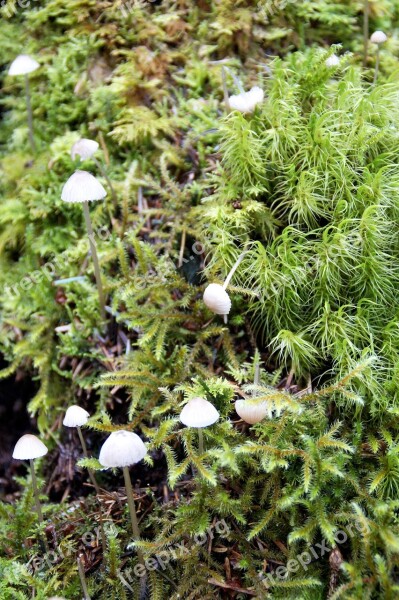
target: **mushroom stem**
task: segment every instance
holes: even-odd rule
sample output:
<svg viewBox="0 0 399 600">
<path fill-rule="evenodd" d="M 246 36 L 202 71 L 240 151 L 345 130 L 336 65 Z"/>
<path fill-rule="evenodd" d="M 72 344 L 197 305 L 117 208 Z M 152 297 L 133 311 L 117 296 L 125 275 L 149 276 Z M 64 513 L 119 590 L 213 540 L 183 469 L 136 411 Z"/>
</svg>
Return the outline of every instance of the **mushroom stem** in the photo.
<svg viewBox="0 0 399 600">
<path fill-rule="evenodd" d="M 86 581 L 84 567 L 83 563 L 81 559 L 81 555 L 77 558 L 78 570 L 80 579 L 83 592 L 84 596 L 84 600 L 91 600 L 90 595 L 89 595 Z"/>
<path fill-rule="evenodd" d="M 136 541 L 140 539 L 140 534 L 137 517 L 134 499 L 132 486 L 128 467 L 123 467 L 123 472 L 126 490 L 129 509 L 131 520 L 133 534 Z M 143 556 L 141 550 L 138 550 L 137 552 L 140 562 L 143 563 Z"/>
<path fill-rule="evenodd" d="M 105 304 L 104 295 L 101 278 L 101 274 L 99 264 L 95 241 L 94 240 L 94 234 L 91 221 L 88 203 L 86 200 L 83 204 L 84 215 L 87 229 L 91 253 L 93 261 L 95 275 L 98 292 L 100 307 L 101 316 L 104 321 L 106 316 L 105 309 Z"/>
<path fill-rule="evenodd" d="M 27 113 L 29 133 L 29 138 L 31 147 L 33 152 L 36 152 L 36 147 L 34 139 L 33 126 L 33 119 L 31 102 L 31 98 L 29 80 L 28 74 L 25 74 L 25 89 L 26 99 Z"/>
<path fill-rule="evenodd" d="M 259 386 L 260 380 L 260 362 L 258 354 L 256 357 L 256 360 L 254 372 L 254 384 L 255 386 Z"/>
<path fill-rule="evenodd" d="M 204 447 L 203 432 L 201 428 L 198 428 L 198 447 L 199 453 L 201 456 L 204 452 Z"/>
<path fill-rule="evenodd" d="M 227 276 L 225 281 L 223 287 L 226 290 L 236 270 L 242 261 L 246 253 L 247 252 L 242 252 L 244 253 L 241 253 Z"/>
<path fill-rule="evenodd" d="M 34 466 L 33 459 L 30 459 L 30 465 L 32 484 L 34 495 L 36 507 L 36 510 L 40 524 L 44 523 L 39 496 L 36 476 Z"/>
<path fill-rule="evenodd" d="M 115 207 L 117 206 L 117 198 L 115 190 L 105 168 L 99 160 L 93 156 L 93 160 L 95 163 L 97 167 L 106 181 L 110 189 L 113 202 Z"/>
<path fill-rule="evenodd" d="M 368 54 L 369 36 L 369 0 L 364 0 L 363 17 L 363 28 L 364 48 L 363 63 L 363 67 L 365 67 L 367 63 Z"/>
<path fill-rule="evenodd" d="M 228 93 L 226 77 L 226 72 L 224 66 L 222 66 L 221 69 L 222 82 L 224 101 L 227 113 L 229 113 L 230 112 L 229 95 Z"/>
<path fill-rule="evenodd" d="M 377 47 L 377 51 L 375 69 L 373 81 L 373 85 L 376 85 L 377 81 L 379 68 L 380 56 L 380 46 L 378 43 Z"/>
</svg>

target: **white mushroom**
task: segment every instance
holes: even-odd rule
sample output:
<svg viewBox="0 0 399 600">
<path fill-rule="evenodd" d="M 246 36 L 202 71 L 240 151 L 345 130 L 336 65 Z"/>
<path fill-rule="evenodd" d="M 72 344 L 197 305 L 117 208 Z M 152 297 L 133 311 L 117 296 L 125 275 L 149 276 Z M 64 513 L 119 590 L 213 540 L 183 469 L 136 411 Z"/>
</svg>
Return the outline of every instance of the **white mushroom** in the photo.
<svg viewBox="0 0 399 600">
<path fill-rule="evenodd" d="M 82 160 L 92 159 L 103 176 L 107 182 L 110 188 L 113 201 L 116 206 L 117 202 L 117 199 L 115 190 L 104 166 L 94 155 L 98 149 L 99 145 L 96 141 L 86 138 L 81 138 L 72 146 L 71 151 L 71 157 L 74 161 L 78 157 Z"/>
<path fill-rule="evenodd" d="M 11 76 L 26 75 L 38 69 L 40 65 L 37 61 L 28 55 L 20 54 L 11 64 L 8 73 Z"/>
<path fill-rule="evenodd" d="M 140 535 L 137 518 L 132 486 L 128 467 L 138 462 L 144 458 L 147 453 L 146 447 L 139 436 L 132 432 L 124 430 L 120 430 L 112 433 L 107 439 L 100 450 L 99 461 L 104 467 L 111 468 L 122 468 L 124 477 L 133 533 L 136 540 L 140 540 Z M 143 555 L 139 549 L 138 556 L 141 564 L 143 561 Z"/>
<path fill-rule="evenodd" d="M 380 45 L 387 41 L 387 37 L 385 33 L 381 31 L 376 31 L 371 35 L 370 40 L 371 42 L 377 45 L 377 49 L 375 69 L 374 73 L 373 84 L 374 86 L 377 82 L 380 59 Z"/>
<path fill-rule="evenodd" d="M 29 80 L 28 74 L 34 71 L 40 67 L 39 63 L 34 59 L 28 55 L 22 54 L 17 57 L 11 64 L 8 73 L 11 76 L 25 75 L 25 90 L 28 124 L 29 138 L 32 150 L 34 152 L 36 151 L 36 147 L 34 139 L 33 124 L 33 116 L 31 102 L 31 98 Z"/>
<path fill-rule="evenodd" d="M 259 86 L 254 86 L 247 92 L 243 92 L 239 94 L 230 96 L 228 101 L 231 109 L 236 110 L 243 113 L 249 113 L 254 111 L 255 107 L 263 101 L 264 97 L 264 92 Z"/>
<path fill-rule="evenodd" d="M 387 41 L 388 38 L 384 32 L 378 30 L 373 33 L 370 38 L 370 41 L 375 44 L 381 44 Z"/>
<path fill-rule="evenodd" d="M 73 145 L 71 149 L 71 157 L 73 160 L 78 156 L 81 160 L 85 160 L 91 158 L 99 148 L 99 144 L 95 141 L 90 139 L 85 138 L 81 138 L 76 142 Z"/>
<path fill-rule="evenodd" d="M 237 400 L 235 403 L 235 410 L 242 420 L 249 424 L 253 424 L 257 423 L 261 421 L 267 416 L 268 412 L 268 406 L 265 401 L 257 402 L 254 400 Z"/>
<path fill-rule="evenodd" d="M 231 302 L 230 298 L 228 294 L 222 285 L 214 283 L 210 283 L 206 288 L 203 295 L 203 300 L 205 304 L 210 310 L 216 314 L 221 315 L 228 315 L 231 309 Z"/>
<path fill-rule="evenodd" d="M 193 398 L 185 405 L 180 414 L 180 420 L 185 426 L 196 428 L 201 428 L 209 426 L 216 422 L 219 418 L 219 413 L 215 407 L 210 402 L 203 398 L 199 397 Z"/>
<path fill-rule="evenodd" d="M 88 204 L 89 201 L 100 200 L 106 196 L 106 191 L 98 180 L 92 175 L 86 171 L 78 170 L 70 177 L 63 187 L 61 195 L 62 200 L 69 203 L 82 203 L 89 241 L 90 248 L 93 261 L 95 275 L 100 305 L 101 318 L 105 319 L 105 299 L 102 284 L 100 267 L 96 247 L 94 240 L 94 234 Z"/>
<path fill-rule="evenodd" d="M 69 428 L 76 428 L 78 433 L 82 448 L 85 458 L 89 458 L 87 448 L 82 431 L 81 430 L 81 426 L 85 425 L 89 419 L 90 415 L 86 410 L 82 408 L 77 405 L 71 405 L 67 410 L 65 416 L 63 420 L 63 425 Z M 97 495 L 97 497 L 100 493 L 100 489 L 92 469 L 88 468 L 89 477 L 93 485 Z"/>
<path fill-rule="evenodd" d="M 43 518 L 34 466 L 33 460 L 47 454 L 48 450 L 44 443 L 34 435 L 30 434 L 24 434 L 18 441 L 14 448 L 13 454 L 12 455 L 14 459 L 21 460 L 29 460 L 31 473 L 32 483 L 36 506 L 36 509 L 40 523 L 43 523 Z"/>
<path fill-rule="evenodd" d="M 203 398 L 199 397 L 193 398 L 185 405 L 180 414 L 180 421 L 188 427 L 197 428 L 198 430 L 198 444 L 199 454 L 202 455 L 204 451 L 203 435 L 202 428 L 207 427 L 213 424 L 218 420 L 220 416 L 218 411 L 210 402 Z"/>
<path fill-rule="evenodd" d="M 335 54 L 333 54 L 327 58 L 325 62 L 325 65 L 328 67 L 334 67 L 339 65 L 340 63 L 340 58 Z"/>
<path fill-rule="evenodd" d="M 79 428 L 87 423 L 90 416 L 88 412 L 84 409 L 76 405 L 71 405 L 67 410 L 63 421 L 63 425 L 67 427 L 74 428 Z"/>
<path fill-rule="evenodd" d="M 30 434 L 24 434 L 18 441 L 14 448 L 13 454 L 12 455 L 14 459 L 21 460 L 32 460 L 43 456 L 47 454 L 48 450 L 44 443 L 40 439 L 34 435 Z"/>
<path fill-rule="evenodd" d="M 93 175 L 86 171 L 77 170 L 67 181 L 63 187 L 61 195 L 62 200 L 69 203 L 85 203 L 89 201 L 101 200 L 105 198 L 106 192 L 102 185 Z"/>
</svg>

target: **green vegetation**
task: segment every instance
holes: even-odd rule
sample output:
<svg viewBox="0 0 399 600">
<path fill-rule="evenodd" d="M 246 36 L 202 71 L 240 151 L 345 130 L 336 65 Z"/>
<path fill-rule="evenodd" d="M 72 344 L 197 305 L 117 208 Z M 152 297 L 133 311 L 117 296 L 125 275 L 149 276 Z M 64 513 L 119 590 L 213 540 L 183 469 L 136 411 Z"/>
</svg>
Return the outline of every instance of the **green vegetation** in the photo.
<svg viewBox="0 0 399 600">
<path fill-rule="evenodd" d="M 0 8 L 1 79 L 0 350 L 3 360 L 0 385 L 1 436 L 5 441 L 0 458 L 0 600 L 67 598 L 178 600 L 242 598 L 360 600 L 395 599 L 399 591 L 399 458 L 398 447 L 399 325 L 399 74 L 396 37 L 399 6 L 398 2 L 285 2 L 220 1 L 180 2 L 43 1 L 23 8 L 11 0 Z M 105 470 L 97 459 L 107 435 L 120 429 L 136 432 L 146 443 L 147 455 L 130 469 L 141 540 L 133 538 L 122 470 Z M 86 170 L 102 182 L 108 197 L 89 204 L 106 305 L 103 319 L 82 206 L 60 200 L 62 187 L 76 169 Z M 44 521 L 37 520 L 31 479 L 23 465 L 11 461 L 12 448 L 22 433 L 36 433 L 49 448 L 49 454 L 35 461 Z M 23 79 L 6 74 L 11 61 L 21 52 L 33 56 L 42 65 L 29 76 L 36 152 L 30 146 Z M 202 296 L 207 283 L 222 284 L 240 254 L 245 253 L 227 289 L 233 304 L 226 323 L 206 307 Z M 219 411 L 219 421 L 198 431 L 181 423 L 178 417 L 187 400 L 205 397 Z M 83 431 L 89 457 L 84 459 L 77 431 L 61 426 L 66 409 L 77 403 L 92 415 Z M 250 113 L 226 109 L 226 85 L 229 96 L 259 85 L 265 96 Z M 233 407 L 237 399 L 267 404 L 268 415 L 254 426 L 241 421 Z M 389 36 L 379 49 L 378 80 L 374 81 L 378 48 L 370 42 L 364 61 L 363 10 L 369 9 L 369 33 L 381 29 Z M 95 159 L 71 159 L 71 146 L 82 137 L 99 142 Z M 326 63 L 336 53 L 338 64 Z"/>
</svg>

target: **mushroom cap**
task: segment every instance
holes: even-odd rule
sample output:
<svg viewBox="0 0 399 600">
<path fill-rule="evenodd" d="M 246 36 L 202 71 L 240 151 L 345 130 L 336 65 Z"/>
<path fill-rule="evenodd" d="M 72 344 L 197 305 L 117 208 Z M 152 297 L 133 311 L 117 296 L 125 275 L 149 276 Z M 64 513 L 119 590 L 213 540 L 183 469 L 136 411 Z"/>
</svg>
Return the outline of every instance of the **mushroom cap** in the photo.
<svg viewBox="0 0 399 600">
<path fill-rule="evenodd" d="M 328 67 L 332 67 L 337 66 L 340 64 L 340 60 L 338 56 L 335 54 L 333 54 L 327 58 L 325 62 L 325 65 Z"/>
<path fill-rule="evenodd" d="M 99 145 L 96 141 L 89 139 L 85 138 L 81 138 L 76 142 L 73 145 L 71 149 L 71 158 L 74 160 L 77 156 L 84 160 L 88 159 L 92 157 L 99 147 Z"/>
<path fill-rule="evenodd" d="M 69 203 L 81 203 L 87 201 L 102 200 L 106 195 L 106 191 L 99 181 L 91 174 L 87 171 L 77 170 L 67 181 L 63 187 L 61 197 L 62 200 Z"/>
<path fill-rule="evenodd" d="M 21 460 L 28 460 L 37 458 L 43 456 L 47 454 L 48 450 L 44 443 L 40 439 L 34 435 L 30 434 L 25 434 L 19 439 L 14 448 L 12 456 L 14 459 Z"/>
<path fill-rule="evenodd" d="M 243 113 L 248 113 L 254 110 L 256 105 L 262 102 L 264 98 L 264 92 L 259 86 L 254 86 L 247 92 L 243 92 L 239 94 L 230 96 L 229 99 L 229 105 L 231 109 L 237 110 Z"/>
<path fill-rule="evenodd" d="M 119 430 L 111 434 L 104 443 L 100 451 L 99 461 L 103 466 L 111 468 L 123 468 L 134 464 L 142 460 L 147 453 L 146 447 L 140 437 L 136 434 L 132 432 L 124 430 Z"/>
<path fill-rule="evenodd" d="M 268 413 L 268 404 L 264 401 L 259 402 L 248 400 L 237 400 L 235 403 L 235 409 L 240 418 L 247 423 L 252 424 L 258 423 L 264 419 Z"/>
<path fill-rule="evenodd" d="M 206 288 L 203 295 L 203 300 L 205 304 L 210 310 L 216 314 L 223 315 L 229 314 L 231 307 L 231 301 L 229 296 L 225 289 L 221 285 L 214 283 L 210 283 Z"/>
<path fill-rule="evenodd" d="M 215 407 L 210 402 L 203 398 L 199 397 L 196 397 L 192 399 L 185 405 L 180 414 L 180 421 L 188 427 L 201 428 L 209 426 L 216 422 L 219 418 L 219 413 Z"/>
<path fill-rule="evenodd" d="M 79 427 L 86 424 L 90 416 L 90 414 L 85 410 L 77 405 L 71 405 L 67 410 L 63 421 L 63 425 L 67 427 Z"/>
<path fill-rule="evenodd" d="M 370 40 L 372 43 L 379 44 L 386 42 L 388 38 L 384 32 L 377 30 L 379 31 L 376 31 L 371 35 Z"/>
<path fill-rule="evenodd" d="M 34 59 L 28 55 L 21 54 L 12 62 L 9 69 L 8 74 L 12 76 L 27 74 L 34 71 L 40 67 L 40 64 Z"/>
</svg>

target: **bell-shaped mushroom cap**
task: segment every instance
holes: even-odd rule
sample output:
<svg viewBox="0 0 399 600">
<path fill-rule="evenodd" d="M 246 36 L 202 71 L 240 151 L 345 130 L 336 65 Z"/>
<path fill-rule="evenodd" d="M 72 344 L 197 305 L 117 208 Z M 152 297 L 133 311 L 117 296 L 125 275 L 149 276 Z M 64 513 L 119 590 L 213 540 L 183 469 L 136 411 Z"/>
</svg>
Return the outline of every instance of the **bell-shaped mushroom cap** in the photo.
<svg viewBox="0 0 399 600">
<path fill-rule="evenodd" d="M 71 203 L 76 203 L 103 199 L 106 195 L 106 191 L 101 184 L 93 175 L 86 171 L 77 170 L 68 180 L 63 187 L 61 197 L 63 201 Z"/>
<path fill-rule="evenodd" d="M 268 404 L 264 401 L 259 402 L 248 400 L 237 400 L 235 403 L 235 409 L 237 413 L 241 418 L 241 419 L 247 423 L 252 424 L 258 423 L 264 419 L 268 413 Z"/>
<path fill-rule="evenodd" d="M 22 54 L 17 57 L 11 64 L 8 72 L 11 76 L 27 74 L 34 71 L 40 67 L 40 64 L 34 59 L 28 55 Z"/>
<path fill-rule="evenodd" d="M 325 65 L 328 67 L 332 67 L 337 66 L 340 64 L 340 60 L 338 56 L 335 54 L 333 54 L 327 58 L 325 62 Z"/>
<path fill-rule="evenodd" d="M 180 420 L 185 426 L 196 428 L 201 428 L 209 426 L 216 422 L 219 418 L 219 413 L 215 407 L 210 402 L 203 398 L 199 397 L 196 397 L 192 399 L 185 405 L 180 414 Z"/>
<path fill-rule="evenodd" d="M 46 455 L 48 451 L 47 447 L 44 444 L 39 438 L 34 435 L 30 434 L 26 434 L 21 437 L 16 444 L 12 455 L 14 459 L 23 460 L 28 460 L 37 458 Z"/>
<path fill-rule="evenodd" d="M 371 42 L 376 44 L 380 44 L 386 42 L 388 38 L 387 37 L 385 33 L 381 31 L 376 31 L 371 35 L 370 40 Z"/>
<path fill-rule="evenodd" d="M 145 445 L 139 436 L 132 432 L 124 430 L 119 430 L 111 434 L 107 439 L 100 450 L 99 461 L 103 466 L 111 468 L 123 468 L 134 464 L 143 459 L 147 452 Z"/>
<path fill-rule="evenodd" d="M 262 102 L 264 98 L 264 92 L 259 86 L 255 86 L 247 92 L 243 92 L 239 94 L 230 96 L 229 99 L 229 105 L 231 109 L 239 111 L 243 113 L 247 113 L 251 112 L 255 109 L 256 105 Z"/>
<path fill-rule="evenodd" d="M 88 412 L 82 408 L 77 405 L 71 405 L 67 410 L 63 421 L 63 425 L 67 427 L 79 427 L 86 424 L 90 416 Z"/>
<path fill-rule="evenodd" d="M 96 141 L 86 138 L 82 138 L 73 145 L 71 149 L 71 156 L 74 160 L 78 155 L 83 161 L 92 157 L 99 147 L 99 145 Z"/>
<path fill-rule="evenodd" d="M 203 296 L 203 300 L 207 307 L 213 312 L 220 315 L 225 315 L 229 314 L 231 307 L 231 301 L 229 296 L 225 289 L 219 284 L 212 283 L 207 286 L 204 292 Z"/>
</svg>

